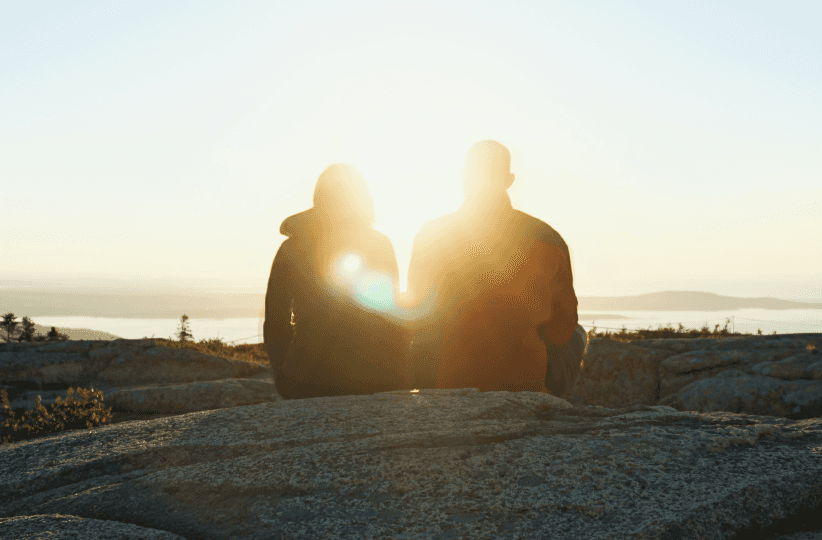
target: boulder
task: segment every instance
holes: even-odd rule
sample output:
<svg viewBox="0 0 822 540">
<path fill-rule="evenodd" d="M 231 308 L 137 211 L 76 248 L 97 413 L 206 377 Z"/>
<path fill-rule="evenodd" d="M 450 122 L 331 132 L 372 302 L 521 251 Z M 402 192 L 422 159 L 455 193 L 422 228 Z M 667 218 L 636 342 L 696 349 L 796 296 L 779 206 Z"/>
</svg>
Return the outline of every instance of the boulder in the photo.
<svg viewBox="0 0 822 540">
<path fill-rule="evenodd" d="M 153 386 L 132 387 L 116 389 L 105 396 L 105 402 L 116 410 L 156 413 L 180 413 L 238 406 L 282 399 L 277 392 L 274 382 L 270 380 L 240 379 L 225 379 L 214 381 L 203 381 L 194 383 Z"/>
<path fill-rule="evenodd" d="M 0 384 L 7 390 L 13 408 L 33 408 L 36 396 L 41 396 L 44 404 L 52 403 L 57 395 L 65 395 L 65 389 L 72 387 L 94 387 L 103 391 L 107 402 L 121 409 L 133 405 L 138 407 L 135 411 L 161 411 L 188 412 L 270 400 L 273 392 L 269 366 L 221 358 L 190 349 L 177 349 L 162 346 L 152 339 L 134 340 L 119 339 L 112 341 L 69 341 L 56 343 L 0 344 Z M 200 384 L 209 381 L 220 381 L 213 384 Z M 268 378 L 268 382 L 253 379 Z"/>
<path fill-rule="evenodd" d="M 758 375 L 769 376 L 787 380 L 807 379 L 816 380 L 822 380 L 822 353 L 808 351 L 774 362 L 764 362 L 752 365 L 747 369 L 750 373 Z"/>
<path fill-rule="evenodd" d="M 788 417 L 793 418 L 806 418 L 822 416 L 822 380 L 785 380 L 759 375 L 750 375 L 739 370 L 727 370 L 709 378 L 704 378 L 661 400 L 661 404 L 669 405 L 682 410 L 745 412 L 751 414 Z"/>
<path fill-rule="evenodd" d="M 697 350 L 668 357 L 661 362 L 659 371 L 660 377 L 660 389 L 662 395 L 669 395 L 698 380 L 712 377 L 728 369 L 740 369 L 760 363 L 777 361 L 797 353 L 791 349 L 782 349 L 768 350 L 739 348 L 735 350 Z"/>
<path fill-rule="evenodd" d="M 577 407 L 547 394 L 494 392 L 458 389 L 292 400 L 186 414 L 69 432 L 0 447 L 0 518 L 0 528 L 30 517 L 55 515 L 133 525 L 189 538 L 436 538 L 603 538 L 759 538 L 762 531 L 789 534 L 809 529 L 808 517 L 822 514 L 822 419 L 793 420 L 726 413 L 681 412 L 665 406 L 636 406 L 627 408 Z"/>
<path fill-rule="evenodd" d="M 669 405 L 682 410 L 723 411 L 805 418 L 822 415 L 822 355 L 818 352 L 822 345 L 822 334 L 791 334 L 774 336 L 749 336 L 728 338 L 635 340 L 627 344 L 605 339 L 594 339 L 589 342 L 578 382 L 562 396 L 576 404 L 622 407 L 634 404 Z"/>
<path fill-rule="evenodd" d="M 658 351 L 605 339 L 593 339 L 588 345 L 582 368 L 581 374 L 576 383 L 563 397 L 577 404 L 591 404 L 609 407 L 622 407 L 637 404 L 650 404 L 659 400 L 660 384 L 658 372 L 660 361 L 666 357 L 666 351 Z"/>
</svg>

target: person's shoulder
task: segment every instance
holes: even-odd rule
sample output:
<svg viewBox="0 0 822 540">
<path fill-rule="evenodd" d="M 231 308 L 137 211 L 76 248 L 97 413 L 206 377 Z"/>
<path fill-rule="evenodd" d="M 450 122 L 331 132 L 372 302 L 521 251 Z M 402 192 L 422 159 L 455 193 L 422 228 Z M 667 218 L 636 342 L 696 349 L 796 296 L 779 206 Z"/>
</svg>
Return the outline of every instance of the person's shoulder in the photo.
<svg viewBox="0 0 822 540">
<path fill-rule="evenodd" d="M 373 229 L 370 229 L 369 234 L 369 241 L 373 244 L 381 248 L 389 248 L 393 249 L 393 245 L 389 237 L 383 233 Z"/>
<path fill-rule="evenodd" d="M 518 221 L 518 228 L 523 236 L 529 237 L 549 245 L 555 245 L 561 249 L 567 254 L 569 252 L 567 244 L 559 233 L 551 226 L 545 222 L 535 217 L 521 211 L 517 210 L 514 211 Z"/>
<path fill-rule="evenodd" d="M 287 238 L 282 241 L 276 252 L 275 260 L 283 261 L 291 258 L 293 253 L 295 240 L 292 238 Z"/>
<path fill-rule="evenodd" d="M 457 212 L 453 212 L 425 222 L 418 232 L 415 238 L 423 239 L 435 236 L 440 236 L 445 231 L 447 231 L 455 227 L 457 223 Z"/>
</svg>

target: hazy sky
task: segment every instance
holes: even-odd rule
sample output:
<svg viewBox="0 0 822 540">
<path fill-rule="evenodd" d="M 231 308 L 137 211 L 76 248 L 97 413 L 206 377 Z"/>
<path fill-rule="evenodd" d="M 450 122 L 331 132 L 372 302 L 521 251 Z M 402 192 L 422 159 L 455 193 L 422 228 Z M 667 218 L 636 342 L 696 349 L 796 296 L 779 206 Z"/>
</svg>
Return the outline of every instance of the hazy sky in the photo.
<svg viewBox="0 0 822 540">
<path fill-rule="evenodd" d="M 471 143 L 490 137 L 508 146 L 513 153 L 514 205 L 554 225 L 572 248 L 577 295 L 635 294 L 667 289 L 691 289 L 746 296 L 775 295 L 787 298 L 822 299 L 822 9 L 821 2 L 656 2 L 565 1 L 517 2 L 342 2 L 74 1 L 0 3 L 0 278 L 41 277 L 200 280 L 263 288 L 280 242 L 279 224 L 286 216 L 309 207 L 315 179 L 330 162 L 350 162 L 364 174 L 375 196 L 379 228 L 393 240 L 402 274 L 406 272 L 413 236 L 423 222 L 457 208 L 461 201 L 460 168 Z"/>
</svg>

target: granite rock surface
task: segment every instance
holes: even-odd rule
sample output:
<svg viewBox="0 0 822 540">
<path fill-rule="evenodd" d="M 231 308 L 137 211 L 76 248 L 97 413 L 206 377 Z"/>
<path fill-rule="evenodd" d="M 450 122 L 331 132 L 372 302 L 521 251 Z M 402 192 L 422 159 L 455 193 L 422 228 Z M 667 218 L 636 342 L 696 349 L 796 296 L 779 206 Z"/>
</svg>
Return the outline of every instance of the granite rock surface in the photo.
<svg viewBox="0 0 822 540">
<path fill-rule="evenodd" d="M 668 405 L 681 410 L 722 411 L 801 418 L 819 417 L 822 412 L 822 334 L 788 334 L 783 335 L 698 339 L 649 339 L 622 343 L 604 339 L 593 339 L 588 345 L 580 377 L 575 385 L 563 397 L 576 404 L 622 407 L 635 404 Z"/>
<path fill-rule="evenodd" d="M 83 539 L 106 540 L 120 540 L 124 539 L 141 540 L 186 540 L 179 536 L 165 531 L 159 531 L 127 523 L 112 521 L 61 515 L 35 515 L 10 518 L 0 518 L 0 538 L 20 540 L 39 540 L 43 539 L 54 540 Z"/>
<path fill-rule="evenodd" d="M 182 384 L 175 384 L 160 386 L 145 386 L 120 388 L 106 394 L 104 402 L 118 410 L 157 413 L 172 413 L 189 412 L 239 406 L 267 401 L 276 401 L 281 399 L 272 380 L 242 379 L 226 379 L 213 381 L 204 381 Z"/>
<path fill-rule="evenodd" d="M 822 418 L 800 420 L 719 412 L 681 412 L 669 407 L 640 405 L 626 408 L 576 407 L 549 394 L 494 392 L 460 389 L 292 400 L 186 414 L 59 434 L 0 447 L 0 517 L 61 516 L 125 523 L 186 538 L 435 538 L 567 538 L 571 539 L 760 538 L 761 531 L 779 531 L 782 535 L 806 532 L 809 526 L 802 516 L 822 514 Z"/>
</svg>

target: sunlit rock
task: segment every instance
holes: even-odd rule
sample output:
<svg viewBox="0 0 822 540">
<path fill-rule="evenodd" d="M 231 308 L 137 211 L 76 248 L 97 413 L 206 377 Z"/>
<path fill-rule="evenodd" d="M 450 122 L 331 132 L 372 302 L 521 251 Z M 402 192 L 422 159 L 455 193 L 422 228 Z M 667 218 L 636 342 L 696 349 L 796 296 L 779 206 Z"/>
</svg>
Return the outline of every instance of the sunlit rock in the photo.
<svg viewBox="0 0 822 540">
<path fill-rule="evenodd" d="M 659 400 L 659 384 L 658 367 L 660 362 L 669 353 L 665 351 L 655 351 L 605 339 L 594 339 L 588 344 L 581 375 L 574 387 L 569 390 L 564 397 L 573 403 L 598 405 L 612 407 L 620 407 L 636 404 L 651 404 Z"/>
<path fill-rule="evenodd" d="M 292 400 L 186 414 L 65 433 L 0 447 L 0 517 L 59 515 L 136 525 L 189 538 L 465 538 L 650 539 L 673 538 L 757 538 L 757 531 L 775 528 L 787 534 L 807 525 L 806 515 L 822 515 L 822 419 L 797 420 L 718 413 L 679 412 L 669 407 L 634 406 L 629 408 L 575 407 L 548 394 L 491 392 L 462 389 Z"/>
</svg>

